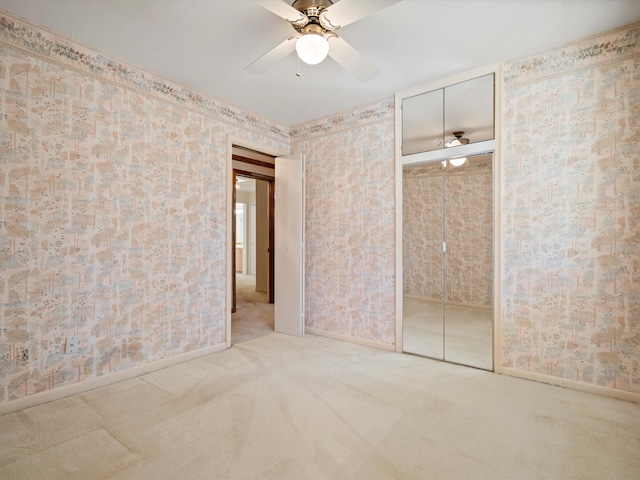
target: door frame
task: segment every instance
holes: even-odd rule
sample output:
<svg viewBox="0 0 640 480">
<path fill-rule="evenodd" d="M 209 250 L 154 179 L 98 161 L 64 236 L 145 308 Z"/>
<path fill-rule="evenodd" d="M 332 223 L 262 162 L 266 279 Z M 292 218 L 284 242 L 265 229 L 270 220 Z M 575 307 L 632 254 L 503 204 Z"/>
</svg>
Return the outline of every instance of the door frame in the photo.
<svg viewBox="0 0 640 480">
<path fill-rule="evenodd" d="M 502 118 L 502 89 L 503 77 L 501 64 L 493 64 L 438 81 L 420 85 L 394 95 L 395 105 L 395 270 L 395 291 L 396 295 L 395 322 L 395 351 L 403 354 L 403 207 L 402 166 L 413 162 L 407 158 L 403 159 L 402 150 L 402 99 L 441 88 L 488 74 L 494 73 L 494 140 L 483 142 L 487 145 L 473 144 L 456 147 L 461 155 L 484 149 L 493 151 L 493 299 L 493 371 L 501 374 L 503 370 L 502 361 L 502 239 L 501 235 L 502 215 L 502 168 L 501 164 Z M 452 155 L 436 150 L 432 155 L 425 155 L 432 160 L 443 160 Z M 469 147 L 469 152 L 460 150 Z"/>
<path fill-rule="evenodd" d="M 225 182 L 226 241 L 224 250 L 226 259 L 226 274 L 225 276 L 226 286 L 224 312 L 225 312 L 225 341 L 227 349 L 231 347 L 231 318 L 233 301 L 234 269 L 235 255 L 231 254 L 232 248 L 235 249 L 232 236 L 234 227 L 235 211 L 235 204 L 234 200 L 235 185 L 233 169 L 233 147 L 235 146 L 257 151 L 275 157 L 287 155 L 289 153 L 259 143 L 253 142 L 243 138 L 228 134 L 227 139 Z M 271 269 L 273 272 L 273 265 Z"/>
</svg>

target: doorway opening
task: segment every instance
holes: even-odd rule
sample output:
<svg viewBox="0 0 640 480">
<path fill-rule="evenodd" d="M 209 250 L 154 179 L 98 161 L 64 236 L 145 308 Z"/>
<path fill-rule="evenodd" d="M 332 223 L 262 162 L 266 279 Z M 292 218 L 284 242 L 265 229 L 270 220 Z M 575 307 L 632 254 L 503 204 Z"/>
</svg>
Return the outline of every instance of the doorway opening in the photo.
<svg viewBox="0 0 640 480">
<path fill-rule="evenodd" d="M 274 331 L 274 202 L 275 160 L 272 156 L 233 145 L 232 153 L 232 181 L 234 186 L 232 196 L 232 239 L 231 243 L 232 275 L 232 300 L 231 331 L 232 345 L 266 335 Z"/>
</svg>

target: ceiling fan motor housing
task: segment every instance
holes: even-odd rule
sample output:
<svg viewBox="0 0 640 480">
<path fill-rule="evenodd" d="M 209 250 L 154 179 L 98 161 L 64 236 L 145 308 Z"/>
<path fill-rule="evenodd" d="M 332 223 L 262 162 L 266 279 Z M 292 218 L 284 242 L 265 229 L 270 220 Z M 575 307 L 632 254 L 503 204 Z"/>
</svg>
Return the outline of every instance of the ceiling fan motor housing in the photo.
<svg viewBox="0 0 640 480">
<path fill-rule="evenodd" d="M 324 29 L 318 24 L 314 23 L 310 23 L 304 27 L 300 29 L 300 32 L 304 34 L 313 33 L 317 34 L 322 35 L 325 33 Z"/>
<path fill-rule="evenodd" d="M 307 10 L 316 8 L 316 10 L 320 11 L 331 6 L 334 2 L 331 0 L 295 0 L 291 6 L 301 12 L 305 14 Z"/>
<path fill-rule="evenodd" d="M 291 22 L 293 27 L 300 33 L 305 34 L 310 33 L 314 33 L 322 35 L 337 29 L 339 26 L 334 25 L 326 18 L 325 13 L 326 9 L 334 4 L 332 0 L 295 0 L 291 6 L 300 12 L 307 18 L 303 21 Z"/>
</svg>

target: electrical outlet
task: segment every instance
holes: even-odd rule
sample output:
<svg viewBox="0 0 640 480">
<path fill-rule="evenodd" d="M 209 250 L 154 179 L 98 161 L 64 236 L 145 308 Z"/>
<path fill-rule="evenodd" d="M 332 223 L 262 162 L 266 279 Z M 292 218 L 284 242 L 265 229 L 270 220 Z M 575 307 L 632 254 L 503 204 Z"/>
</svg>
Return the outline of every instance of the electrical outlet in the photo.
<svg viewBox="0 0 640 480">
<path fill-rule="evenodd" d="M 22 348 L 20 352 L 19 359 L 21 363 L 27 363 L 29 360 L 29 352 L 28 348 Z"/>
<path fill-rule="evenodd" d="M 79 337 L 77 336 L 68 336 L 66 340 L 65 353 L 68 354 L 73 353 L 77 353 L 78 351 Z"/>
</svg>

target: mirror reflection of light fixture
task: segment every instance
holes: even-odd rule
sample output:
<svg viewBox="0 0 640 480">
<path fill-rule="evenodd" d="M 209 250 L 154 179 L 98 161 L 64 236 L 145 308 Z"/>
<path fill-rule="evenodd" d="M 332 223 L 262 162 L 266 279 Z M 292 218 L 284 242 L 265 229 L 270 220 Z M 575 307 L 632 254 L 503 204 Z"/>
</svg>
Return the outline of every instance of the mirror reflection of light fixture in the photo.
<svg viewBox="0 0 640 480">
<path fill-rule="evenodd" d="M 326 57 L 329 51 L 329 43 L 327 39 L 320 34 L 311 32 L 305 34 L 296 41 L 296 50 L 299 57 L 302 61 L 310 65 L 314 65 L 323 61 Z"/>
<path fill-rule="evenodd" d="M 449 160 L 449 162 L 452 166 L 457 167 L 461 166 L 462 165 L 467 161 L 467 157 L 461 157 L 457 158 L 454 158 Z"/>
</svg>

